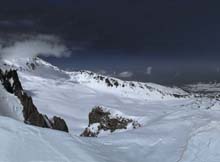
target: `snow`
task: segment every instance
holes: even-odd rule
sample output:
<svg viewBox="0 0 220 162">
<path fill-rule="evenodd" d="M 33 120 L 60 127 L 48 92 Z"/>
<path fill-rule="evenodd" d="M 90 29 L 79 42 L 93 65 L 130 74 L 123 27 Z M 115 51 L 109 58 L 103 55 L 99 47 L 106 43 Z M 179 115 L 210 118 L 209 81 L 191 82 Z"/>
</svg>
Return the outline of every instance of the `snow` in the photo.
<svg viewBox="0 0 220 162">
<path fill-rule="evenodd" d="M 203 162 L 209 161 L 216 162 L 220 161 L 220 153 L 219 155 L 220 143 L 219 137 L 220 129 L 220 123 L 218 122 L 211 122 L 204 126 L 192 133 L 192 134 L 190 137 L 187 145 L 187 149 L 183 153 L 182 157 L 181 162 L 186 162 L 191 161 L 196 162 L 200 162 L 205 161 Z"/>
<path fill-rule="evenodd" d="M 95 74 L 91 75 L 87 72 L 69 72 L 63 71 L 41 60 L 37 60 L 37 67 L 34 71 L 30 69 L 22 62 L 17 63 L 19 71 L 19 76 L 24 88 L 33 99 L 40 112 L 47 114 L 50 116 L 56 115 L 65 119 L 70 130 L 70 134 L 65 133 L 58 131 L 40 128 L 26 125 L 20 121 L 19 115 L 20 111 L 14 111 L 15 107 L 19 108 L 19 101 L 12 95 L 7 93 L 0 86 L 0 104 L 5 106 L 1 109 L 0 114 L 8 117 L 0 117 L 0 140 L 1 144 L 0 155 L 0 161 L 5 162 L 90 162 L 133 162 L 131 161 L 143 162 L 219 162 L 220 158 L 219 150 L 220 146 L 220 102 L 217 98 L 206 95 L 190 95 L 186 92 L 178 88 L 166 87 L 151 83 L 144 83 L 132 82 L 136 86 L 130 86 L 131 82 L 125 82 L 116 79 L 120 85 L 125 83 L 125 87 L 109 87 L 101 80 L 94 79 Z M 103 132 L 103 136 L 96 138 L 87 138 L 79 136 L 88 125 L 88 114 L 94 106 L 102 106 L 107 108 L 113 115 L 117 115 L 131 117 L 141 123 L 142 127 L 125 131 L 117 131 L 113 133 Z M 175 98 L 170 94 L 188 95 L 188 97 L 182 98 Z M 4 113 L 9 107 L 10 113 Z M 140 86 L 145 86 L 144 90 Z M 218 87 L 212 88 L 219 90 Z"/>
<path fill-rule="evenodd" d="M 15 120 L 8 118 L 0 117 L 0 140 L 1 144 L 0 155 L 0 161 L 3 162 L 70 162 L 72 161 L 79 162 L 83 161 L 88 162 L 97 162 L 90 154 L 92 155 L 92 151 L 89 150 L 86 145 L 82 145 L 80 140 L 76 137 L 72 137 L 65 133 L 57 131 L 30 126 L 24 124 Z"/>
<path fill-rule="evenodd" d="M 32 58 L 23 59 L 18 59 L 10 60 L 4 60 L 0 65 L 6 64 L 10 67 L 17 69 L 23 74 L 28 76 L 32 75 L 35 77 L 37 76 L 44 79 L 48 79 L 66 81 L 74 83 L 78 83 L 89 88 L 94 90 L 98 90 L 101 92 L 113 94 L 119 97 L 123 97 L 135 99 L 146 100 L 162 100 L 160 99 L 171 100 L 176 98 L 172 95 L 181 95 L 185 96 L 189 95 L 188 93 L 179 88 L 175 87 L 167 87 L 152 83 L 145 83 L 137 82 L 123 81 L 119 79 L 105 76 L 94 73 L 89 71 L 69 72 L 60 69 L 46 62 L 39 58 L 30 59 Z M 112 86 L 108 86 L 106 82 L 106 78 L 107 79 Z M 31 65 L 35 67 L 35 69 L 32 69 Z M 117 82 L 118 86 L 115 85 Z"/>
<path fill-rule="evenodd" d="M 23 111 L 22 113 L 23 108 L 20 103 L 20 102 L 17 97 L 13 96 L 15 95 L 10 94 L 4 89 L 2 85 L 0 85 L 0 115 L 3 116 L 7 116 L 12 118 L 15 119 L 22 121 L 24 121 L 23 115 Z"/>
<path fill-rule="evenodd" d="M 195 92 L 201 92 L 206 93 L 211 92 L 211 93 L 215 92 L 219 92 L 220 90 L 220 83 L 199 83 L 195 84 L 190 84 L 184 87 L 189 90 L 190 88 L 190 91 Z"/>
<path fill-rule="evenodd" d="M 159 85 L 158 84 L 148 83 L 135 82 L 123 81 L 119 79 L 100 75 L 88 71 L 85 71 L 81 72 L 72 72 L 66 73 L 70 75 L 71 81 L 79 83 L 88 87 L 92 89 L 98 90 L 102 92 L 107 92 L 112 94 L 113 93 L 119 97 L 133 98 L 137 99 L 146 100 L 159 100 L 164 99 L 168 100 L 170 99 L 174 99 L 173 94 L 184 95 L 188 95 L 188 93 L 178 88 L 172 88 Z M 111 84 L 115 85 L 114 84 L 115 80 L 119 85 L 118 87 L 116 86 L 111 87 L 107 86 L 105 81 L 106 79 L 110 80 Z M 103 77 L 104 79 L 103 80 L 97 79 L 99 77 Z"/>
</svg>

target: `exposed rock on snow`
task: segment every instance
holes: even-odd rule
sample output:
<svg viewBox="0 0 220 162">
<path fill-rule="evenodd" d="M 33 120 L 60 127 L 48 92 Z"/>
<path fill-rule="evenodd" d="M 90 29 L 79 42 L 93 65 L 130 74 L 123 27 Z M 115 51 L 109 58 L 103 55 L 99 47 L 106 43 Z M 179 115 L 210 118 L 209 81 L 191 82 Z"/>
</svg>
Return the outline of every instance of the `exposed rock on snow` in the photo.
<svg viewBox="0 0 220 162">
<path fill-rule="evenodd" d="M 46 128 L 50 128 L 54 129 L 68 132 L 68 128 L 64 120 L 60 118 L 56 117 L 53 118 L 53 122 L 48 119 L 47 116 L 40 113 L 38 111 L 36 107 L 33 103 L 32 97 L 28 96 L 24 91 L 21 84 L 16 70 L 12 70 L 3 72 L 0 68 L 0 80 L 5 89 L 10 93 L 11 93 L 18 97 L 23 107 L 23 111 L 24 121 L 25 123 L 37 126 Z"/>
<path fill-rule="evenodd" d="M 0 66 L 6 69 L 16 69 L 20 73 L 24 73 L 33 75 L 49 79 L 64 79 L 71 82 L 78 83 L 84 86 L 97 90 L 118 95 L 120 97 L 133 98 L 141 100 L 169 100 L 181 98 L 186 98 L 190 97 L 190 94 L 177 87 L 167 87 L 156 84 L 150 83 L 146 83 L 131 81 L 124 81 L 113 77 L 102 75 L 89 71 L 78 71 L 68 72 L 64 70 L 59 69 L 58 67 L 54 66 L 47 62 L 37 57 L 35 58 L 22 58 L 10 60 L 0 60 Z"/>
<path fill-rule="evenodd" d="M 125 81 L 112 77 L 102 75 L 94 73 L 90 71 L 81 71 L 79 72 L 65 72 L 70 75 L 71 80 L 87 86 L 93 89 L 97 89 L 102 91 L 116 94 L 121 97 L 135 98 L 140 100 L 144 99 L 149 100 L 159 100 L 163 99 L 167 100 L 174 99 L 182 98 L 186 98 L 190 97 L 190 94 L 177 87 L 167 87 L 156 84 L 150 83 L 146 83 L 131 81 Z"/>
<path fill-rule="evenodd" d="M 118 115 L 118 114 L 113 115 L 110 111 L 106 110 L 103 109 L 105 108 L 100 107 L 96 107 L 92 109 L 92 110 L 89 114 L 89 126 L 84 131 L 81 135 L 81 136 L 88 137 L 97 137 L 100 133 L 102 131 L 110 131 L 111 133 L 117 130 L 127 129 L 129 124 L 131 124 L 134 130 L 135 129 L 142 126 L 136 121 L 130 118 L 123 117 Z"/>
<path fill-rule="evenodd" d="M 64 131 L 68 132 L 68 128 L 65 122 L 62 118 L 58 117 L 54 116 L 56 117 L 53 117 L 53 118 L 52 122 L 53 120 L 52 124 L 51 124 L 53 129 Z"/>
</svg>

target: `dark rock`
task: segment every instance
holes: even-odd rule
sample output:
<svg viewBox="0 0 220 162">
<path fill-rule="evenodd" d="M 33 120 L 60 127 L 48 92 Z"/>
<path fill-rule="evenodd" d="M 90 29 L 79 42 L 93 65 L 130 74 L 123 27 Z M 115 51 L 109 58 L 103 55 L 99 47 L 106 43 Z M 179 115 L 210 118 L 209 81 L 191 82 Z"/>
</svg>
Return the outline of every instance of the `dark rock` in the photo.
<svg viewBox="0 0 220 162">
<path fill-rule="evenodd" d="M 107 77 L 105 80 L 105 81 L 108 87 L 113 87 L 113 85 Z"/>
<path fill-rule="evenodd" d="M 86 128 L 82 134 L 79 136 L 86 137 L 97 137 L 98 134 L 96 132 L 92 132 L 89 128 Z"/>
<path fill-rule="evenodd" d="M 99 75 L 97 76 L 96 76 L 93 78 L 99 80 L 103 81 L 104 79 L 104 77 Z"/>
<path fill-rule="evenodd" d="M 184 98 L 188 96 L 186 95 L 174 94 L 172 95 L 176 98 Z"/>
<path fill-rule="evenodd" d="M 137 129 L 137 128 L 141 127 L 141 124 L 136 121 L 133 121 L 132 125 L 133 127 L 133 129 Z"/>
<path fill-rule="evenodd" d="M 32 98 L 25 93 L 23 89 L 16 70 L 12 70 L 3 72 L 0 68 L 0 80 L 5 89 L 10 93 L 11 93 L 18 97 L 23 107 L 23 110 L 24 122 L 28 124 L 37 126 L 45 128 L 50 128 L 63 131 L 68 132 L 68 128 L 64 120 L 58 117 L 54 117 L 53 120 L 55 122 L 51 122 L 46 115 L 44 115 L 38 112 L 37 108 L 34 104 Z"/>
<path fill-rule="evenodd" d="M 30 115 L 26 121 L 26 123 L 28 123 L 32 125 L 45 128 L 49 128 L 45 120 L 43 115 L 39 113 L 34 113 L 30 114 Z"/>
<path fill-rule="evenodd" d="M 106 120 L 106 122 L 101 122 L 99 128 L 100 129 L 102 129 L 106 131 L 107 130 L 111 130 L 109 131 L 113 132 L 118 129 L 127 129 L 127 125 L 133 121 L 131 119 L 127 119 L 120 117 L 122 118 L 115 118 Z"/>
<path fill-rule="evenodd" d="M 13 93 L 13 90 L 9 81 L 5 81 L 2 83 L 5 88 L 9 93 Z"/>
<path fill-rule="evenodd" d="M 39 114 L 38 110 L 37 109 L 33 103 L 32 98 L 26 95 L 28 94 L 24 93 L 23 94 L 23 95 L 17 97 L 20 99 L 21 103 L 23 106 L 23 113 L 25 120 L 29 120 L 30 116 L 34 114 Z"/>
<path fill-rule="evenodd" d="M 133 128 L 135 129 L 141 126 L 138 122 L 128 118 L 120 117 L 117 116 L 113 117 L 109 111 L 104 111 L 102 107 L 96 107 L 92 109 L 92 110 L 89 114 L 89 124 L 88 126 L 81 135 L 81 136 L 88 137 L 97 137 L 101 130 L 113 132 L 116 130 L 123 129 L 127 129 L 128 124 L 132 123 Z M 97 130 L 94 131 L 89 128 L 93 125 L 91 124 L 98 124 L 98 130 Z"/>
<path fill-rule="evenodd" d="M 118 81 L 114 80 L 113 79 L 113 83 L 117 88 L 119 85 Z"/>
<path fill-rule="evenodd" d="M 104 78 L 103 76 L 102 76 L 100 76 L 100 80 L 102 80 L 103 82 Z"/>
<path fill-rule="evenodd" d="M 59 117 L 55 117 L 57 116 L 53 117 L 52 128 L 54 129 L 63 131 L 68 132 L 68 128 L 66 122 L 62 119 Z"/>
<path fill-rule="evenodd" d="M 173 94 L 174 97 L 177 98 L 181 98 L 181 95 L 177 94 Z"/>
<path fill-rule="evenodd" d="M 105 122 L 108 120 L 109 120 L 109 118 L 110 112 L 104 112 L 102 108 L 101 107 L 97 107 L 93 109 L 92 110 L 89 114 L 89 125 L 96 123 L 100 123 Z"/>
</svg>

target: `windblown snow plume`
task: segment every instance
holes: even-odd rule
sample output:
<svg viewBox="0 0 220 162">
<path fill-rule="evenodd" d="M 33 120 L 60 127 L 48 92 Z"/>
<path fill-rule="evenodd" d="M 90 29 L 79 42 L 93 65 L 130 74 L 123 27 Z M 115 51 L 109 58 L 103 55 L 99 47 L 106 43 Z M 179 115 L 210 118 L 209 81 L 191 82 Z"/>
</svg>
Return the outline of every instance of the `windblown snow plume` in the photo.
<svg viewBox="0 0 220 162">
<path fill-rule="evenodd" d="M 10 40 L 10 44 L 8 41 L 1 41 L 0 50 L 0 54 L 2 58 L 7 59 L 11 59 L 19 57 L 19 58 L 24 57 L 35 57 L 40 55 L 43 56 L 65 57 L 71 56 L 70 55 L 70 51 L 62 42 L 59 38 L 55 36 L 45 35 L 38 35 L 34 37 L 33 36 L 20 39 Z"/>
</svg>

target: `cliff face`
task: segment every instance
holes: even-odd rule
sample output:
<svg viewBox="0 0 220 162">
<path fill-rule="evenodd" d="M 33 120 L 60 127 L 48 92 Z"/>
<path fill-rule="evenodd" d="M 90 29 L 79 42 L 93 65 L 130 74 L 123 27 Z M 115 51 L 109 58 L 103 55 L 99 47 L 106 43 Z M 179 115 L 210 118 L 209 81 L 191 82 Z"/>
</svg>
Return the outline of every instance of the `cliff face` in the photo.
<svg viewBox="0 0 220 162">
<path fill-rule="evenodd" d="M 58 117 L 53 117 L 53 119 L 51 120 L 45 115 L 40 113 L 37 108 L 34 104 L 32 98 L 33 97 L 28 96 L 26 92 L 24 91 L 20 81 L 16 70 L 12 70 L 3 72 L 0 68 L 0 80 L 5 89 L 10 93 L 13 94 L 18 97 L 18 98 L 23 106 L 23 110 L 24 122 L 28 124 L 37 126 L 45 128 L 49 128 L 58 130 L 68 132 L 68 128 L 66 122 L 62 119 Z"/>
</svg>

